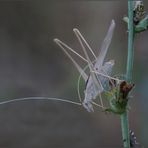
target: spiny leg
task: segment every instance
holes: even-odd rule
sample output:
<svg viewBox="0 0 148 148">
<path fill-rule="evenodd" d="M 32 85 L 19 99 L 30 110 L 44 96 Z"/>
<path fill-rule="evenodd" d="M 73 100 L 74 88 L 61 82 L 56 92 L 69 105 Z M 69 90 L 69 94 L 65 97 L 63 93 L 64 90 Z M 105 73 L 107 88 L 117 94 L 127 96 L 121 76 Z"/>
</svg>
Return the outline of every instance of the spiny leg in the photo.
<svg viewBox="0 0 148 148">
<path fill-rule="evenodd" d="M 82 73 L 82 76 L 84 79 L 86 81 L 88 77 L 87 75 L 79 65 L 66 50 L 64 47 L 66 47 L 66 48 L 71 48 L 69 47 L 61 41 L 57 39 L 54 40 L 57 44 L 64 52 L 70 59 L 73 63 L 79 72 L 79 73 Z M 81 57 L 83 59 L 82 57 L 77 53 L 76 55 L 78 54 L 80 58 Z M 63 46 L 65 46 L 63 47 Z M 86 60 L 87 61 L 87 60 Z"/>
<path fill-rule="evenodd" d="M 75 33 L 76 37 L 79 36 L 83 41 L 90 51 L 94 57 L 96 61 L 97 58 L 93 51 L 85 39 L 77 28 L 74 28 L 73 31 Z"/>
<path fill-rule="evenodd" d="M 55 40 L 54 38 L 54 42 L 60 46 L 62 49 L 63 45 L 65 47 L 64 50 L 66 48 L 75 54 L 79 57 L 85 62 L 88 62 L 84 57 L 79 54 L 73 49 L 60 40 L 56 38 Z"/>
</svg>

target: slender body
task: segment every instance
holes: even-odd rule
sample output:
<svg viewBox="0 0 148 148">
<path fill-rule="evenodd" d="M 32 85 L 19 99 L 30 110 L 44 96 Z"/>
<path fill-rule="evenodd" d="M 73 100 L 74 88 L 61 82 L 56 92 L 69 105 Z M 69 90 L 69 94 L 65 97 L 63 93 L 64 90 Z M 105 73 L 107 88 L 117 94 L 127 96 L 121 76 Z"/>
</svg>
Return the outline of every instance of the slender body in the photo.
<svg viewBox="0 0 148 148">
<path fill-rule="evenodd" d="M 100 50 L 100 54 L 97 56 L 96 56 L 91 48 L 82 35 L 78 29 L 74 28 L 73 30 L 81 46 L 85 56 L 85 58 L 80 55 L 74 50 L 70 47 L 58 39 L 54 39 L 54 40 L 61 48 L 64 52 L 71 60 L 81 75 L 86 83 L 86 87 L 84 93 L 85 96 L 83 101 L 82 102 L 83 106 L 90 112 L 93 111 L 93 107 L 92 105 L 94 98 L 95 100 L 97 96 L 99 96 L 101 104 L 100 106 L 103 108 L 103 102 L 101 97 L 101 93 L 107 89 L 109 81 L 109 77 L 111 76 L 112 68 L 114 64 L 114 60 L 110 60 L 110 61 L 104 63 L 104 60 L 108 50 L 109 45 L 110 45 L 114 30 L 115 26 L 115 24 L 114 20 L 112 20 L 106 36 L 103 42 Z M 85 73 L 85 72 L 80 66 L 73 58 L 68 52 L 67 50 L 71 51 L 72 52 L 82 59 L 82 60 L 86 62 L 88 67 L 90 71 L 89 76 Z M 91 52 L 95 59 L 95 63 L 93 63 L 88 54 L 86 50 L 86 47 Z"/>
</svg>

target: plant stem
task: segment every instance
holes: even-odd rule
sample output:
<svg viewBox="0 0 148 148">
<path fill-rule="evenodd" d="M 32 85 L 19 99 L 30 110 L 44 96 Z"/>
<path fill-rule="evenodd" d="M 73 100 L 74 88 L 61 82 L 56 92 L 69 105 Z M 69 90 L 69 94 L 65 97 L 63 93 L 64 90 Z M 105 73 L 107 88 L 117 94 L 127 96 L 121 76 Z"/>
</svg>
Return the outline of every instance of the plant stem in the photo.
<svg viewBox="0 0 148 148">
<path fill-rule="evenodd" d="M 133 43 L 134 39 L 134 34 L 133 17 L 133 2 L 132 0 L 128 0 L 128 19 L 129 17 L 128 26 L 128 50 L 127 63 L 126 76 L 126 80 L 129 82 L 131 82 L 132 78 L 133 65 L 134 55 Z M 124 148 L 130 148 L 130 144 L 129 131 L 128 114 L 128 113 L 127 109 L 124 114 L 121 115 L 121 123 L 122 133 Z"/>
<path fill-rule="evenodd" d="M 133 42 L 134 40 L 134 31 L 133 16 L 133 2 L 132 0 L 128 0 L 128 15 L 129 19 L 128 26 L 128 50 L 127 65 L 126 78 L 128 82 L 129 80 L 129 83 L 132 79 L 133 64 L 134 56 Z"/>
<path fill-rule="evenodd" d="M 122 132 L 123 142 L 124 148 L 130 148 L 130 144 L 129 133 L 128 117 L 128 115 L 127 110 L 126 112 L 121 115 L 120 114 L 121 122 L 121 126 Z"/>
</svg>

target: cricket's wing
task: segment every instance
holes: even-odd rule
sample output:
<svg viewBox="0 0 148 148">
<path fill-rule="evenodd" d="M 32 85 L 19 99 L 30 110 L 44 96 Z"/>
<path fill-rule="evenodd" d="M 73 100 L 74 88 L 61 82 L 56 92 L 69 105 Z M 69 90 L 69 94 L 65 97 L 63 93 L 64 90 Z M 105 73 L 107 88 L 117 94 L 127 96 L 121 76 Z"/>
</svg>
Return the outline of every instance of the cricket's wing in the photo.
<svg viewBox="0 0 148 148">
<path fill-rule="evenodd" d="M 93 84 L 93 79 L 91 75 L 90 76 L 88 80 L 88 84 L 87 82 L 85 92 L 85 97 L 83 103 L 83 105 L 88 112 L 93 112 L 94 111 L 93 108 L 92 103 L 95 98 L 102 92 L 103 92 L 103 89 L 101 85 L 96 86 L 94 82 Z"/>
<path fill-rule="evenodd" d="M 77 53 L 71 48 L 67 45 L 58 39 L 54 39 L 54 41 L 64 52 L 69 58 L 73 63 L 74 65 L 82 76 L 85 82 L 87 81 L 88 77 L 86 73 L 84 71 L 79 65 L 72 57 L 66 50 L 67 47 L 70 51 L 71 51 L 77 55 L 79 55 L 79 58 L 80 56 L 82 60 L 83 57 L 82 57 Z"/>
<path fill-rule="evenodd" d="M 106 36 L 102 44 L 99 56 L 97 58 L 95 66 L 95 70 L 97 67 L 97 69 L 101 69 L 100 68 L 103 64 L 106 54 L 108 50 L 109 45 L 110 45 L 113 34 L 115 27 L 115 21 L 113 20 L 112 19 L 111 24 L 109 28 Z"/>
</svg>

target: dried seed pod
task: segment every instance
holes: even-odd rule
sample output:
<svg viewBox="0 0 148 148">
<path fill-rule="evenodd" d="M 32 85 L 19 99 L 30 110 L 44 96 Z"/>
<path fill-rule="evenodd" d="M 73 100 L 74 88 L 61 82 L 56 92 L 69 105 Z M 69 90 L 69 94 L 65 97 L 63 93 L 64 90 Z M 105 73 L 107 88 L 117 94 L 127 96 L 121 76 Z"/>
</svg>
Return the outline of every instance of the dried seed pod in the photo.
<svg viewBox="0 0 148 148">
<path fill-rule="evenodd" d="M 144 9 L 144 5 L 142 1 L 134 1 L 134 9 L 133 11 L 134 15 L 134 19 L 133 17 L 134 21 L 133 19 L 135 25 L 137 25 L 144 17 L 145 13 Z"/>
<path fill-rule="evenodd" d="M 128 98 L 127 97 L 129 93 L 132 89 L 134 86 L 134 84 L 130 84 L 125 81 L 122 81 L 120 85 L 120 93 L 122 96 L 121 95 L 122 99 Z"/>
</svg>

